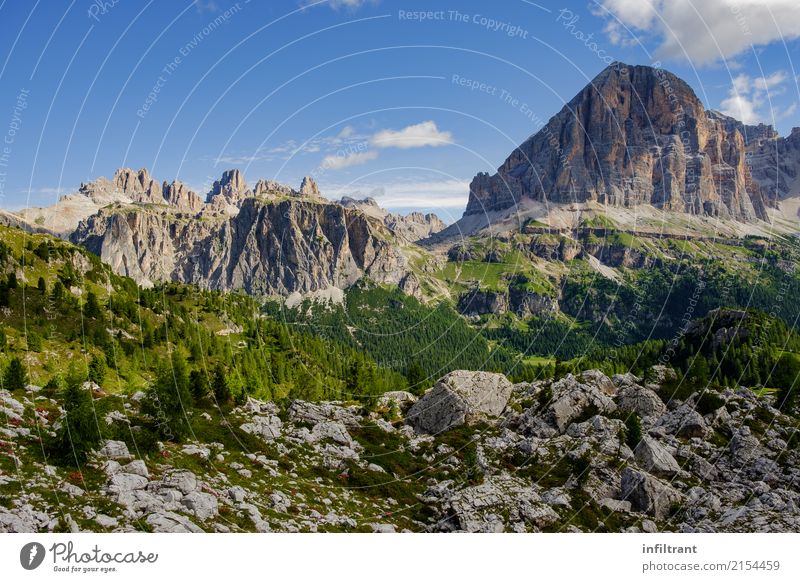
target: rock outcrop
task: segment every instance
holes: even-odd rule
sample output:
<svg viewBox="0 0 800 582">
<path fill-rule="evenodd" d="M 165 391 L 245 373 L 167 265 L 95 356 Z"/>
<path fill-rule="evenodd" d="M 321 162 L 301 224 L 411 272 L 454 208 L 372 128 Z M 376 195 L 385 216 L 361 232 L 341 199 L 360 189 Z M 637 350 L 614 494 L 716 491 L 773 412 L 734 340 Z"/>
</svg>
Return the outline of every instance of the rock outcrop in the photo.
<svg viewBox="0 0 800 582">
<path fill-rule="evenodd" d="M 380 207 L 375 199 L 368 197 L 361 199 L 345 196 L 340 199 L 338 203 L 349 208 L 356 208 L 368 215 L 381 219 L 387 227 L 397 236 L 398 240 L 404 243 L 413 243 L 425 239 L 442 230 L 447 226 L 437 215 L 430 213 L 412 212 L 405 215 L 394 213 L 390 213 Z"/>
<path fill-rule="evenodd" d="M 764 200 L 760 187 L 752 180 L 746 161 L 745 141 L 739 129 L 713 115 L 709 116 L 691 88 L 675 75 L 661 69 L 615 63 L 602 72 L 541 129 L 512 153 L 495 175 L 480 173 L 472 181 L 466 215 L 511 208 L 524 199 L 555 203 L 594 201 L 615 206 L 633 207 L 646 203 L 662 209 L 700 215 L 727 217 L 745 221 L 766 217 Z"/>
<path fill-rule="evenodd" d="M 214 289 L 243 289 L 249 293 L 264 295 L 288 295 L 295 292 L 304 293 L 335 287 L 344 289 L 365 276 L 379 283 L 399 283 L 407 271 L 405 260 L 391 240 L 391 232 L 360 212 L 337 205 L 303 200 L 264 201 L 251 196 L 239 199 L 245 184 L 234 174 L 226 173 L 226 178 L 219 182 L 214 199 L 223 198 L 240 203 L 239 211 L 233 216 L 224 215 L 203 220 L 182 220 L 171 213 L 154 212 L 144 208 L 107 208 L 82 222 L 71 238 L 99 256 L 117 272 L 145 284 L 161 281 L 180 281 Z"/>
<path fill-rule="evenodd" d="M 407 416 L 410 423 L 419 433 L 438 434 L 456 426 L 473 423 L 485 418 L 499 416 L 508 402 L 513 386 L 503 375 L 485 372 L 454 371 L 444 377 L 409 409 Z"/>
<path fill-rule="evenodd" d="M 609 377 L 595 369 L 578 375 L 511 385 L 503 376 L 478 372 L 453 372 L 406 411 L 414 396 L 403 392 L 386 393 L 377 407 L 350 403 L 293 401 L 286 406 L 252 399 L 223 413 L 210 406 L 201 413 L 209 426 L 225 427 L 205 433 L 198 424 L 189 443 L 138 441 L 139 400 L 118 393 L 101 405 L 113 408 L 112 423 L 130 422 L 118 433 L 129 441 L 104 441 L 83 467 L 86 481 L 70 467 L 49 465 L 33 451 L 40 446 L 39 435 L 52 430 L 61 413 L 47 389 L 0 391 L 0 407 L 10 420 L 0 431 L 0 454 L 20 471 L 0 472 L 0 532 L 106 531 L 215 532 L 417 531 L 422 532 L 793 532 L 800 528 L 800 493 L 796 488 L 800 456 L 791 444 L 798 438 L 797 421 L 773 408 L 774 398 L 743 389 L 718 391 L 720 409 L 704 416 L 706 424 L 715 424 L 715 434 L 677 430 L 692 398 L 670 411 L 657 412 L 642 421 L 643 435 L 631 450 L 622 403 L 641 389 L 668 399 L 666 386 L 647 385 L 631 373 Z M 660 366 L 645 374 L 650 381 L 668 379 L 673 371 Z M 33 432 L 27 423 L 36 413 L 39 430 Z"/>
</svg>

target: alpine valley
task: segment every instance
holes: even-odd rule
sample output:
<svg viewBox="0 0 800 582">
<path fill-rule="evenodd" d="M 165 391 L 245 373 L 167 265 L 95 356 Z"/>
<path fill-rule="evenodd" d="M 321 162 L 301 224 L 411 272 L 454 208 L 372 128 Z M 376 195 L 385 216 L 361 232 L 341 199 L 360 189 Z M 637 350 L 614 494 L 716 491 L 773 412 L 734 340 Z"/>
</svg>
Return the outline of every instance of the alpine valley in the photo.
<svg viewBox="0 0 800 582">
<path fill-rule="evenodd" d="M 158 181 L 146 170 L 119 169 L 112 177 L 88 182 L 53 206 L 0 213 L 0 362 L 2 369 L 0 444 L 0 531 L 291 531 L 612 531 L 759 532 L 800 530 L 800 404 L 795 394 L 800 368 L 800 273 L 800 127 L 784 138 L 768 125 L 751 126 L 705 107 L 688 84 L 665 70 L 615 63 L 602 72 L 505 160 L 495 173 L 474 176 L 464 216 L 449 226 L 433 214 L 387 212 L 372 198 L 327 199 L 311 176 L 297 186 L 262 179 L 250 184 L 238 169 L 226 170 L 207 192 L 195 192 L 179 181 Z"/>
</svg>

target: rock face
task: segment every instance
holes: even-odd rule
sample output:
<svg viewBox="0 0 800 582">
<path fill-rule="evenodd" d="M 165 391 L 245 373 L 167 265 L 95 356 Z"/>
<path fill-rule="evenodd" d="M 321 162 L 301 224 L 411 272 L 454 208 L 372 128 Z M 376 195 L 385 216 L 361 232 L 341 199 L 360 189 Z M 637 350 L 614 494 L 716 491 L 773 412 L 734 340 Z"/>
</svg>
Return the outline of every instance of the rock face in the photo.
<svg viewBox="0 0 800 582">
<path fill-rule="evenodd" d="M 594 201 L 609 205 L 629 207 L 645 204 L 672 211 L 749 220 L 766 217 L 764 199 L 760 187 L 752 181 L 746 162 L 745 141 L 739 129 L 713 115 L 709 116 L 698 98 L 686 83 L 670 73 L 660 69 L 615 63 L 602 72 L 539 131 L 514 151 L 493 176 L 481 172 L 472 181 L 466 215 L 511 208 L 524 199 L 555 203 Z"/>
<path fill-rule="evenodd" d="M 241 199 L 239 211 L 233 216 L 224 215 L 204 220 L 181 220 L 171 213 L 152 212 L 142 208 L 124 209 L 105 209 L 81 223 L 71 238 L 99 256 L 118 273 L 131 277 L 144 284 L 170 280 L 196 284 L 212 289 L 243 289 L 252 294 L 286 295 L 296 292 L 305 293 L 334 287 L 345 288 L 366 276 L 380 283 L 399 283 L 407 271 L 405 259 L 391 242 L 391 233 L 362 213 L 336 205 L 300 200 L 282 200 L 273 203 L 252 197 Z M 233 175 L 226 174 L 226 178 L 218 183 L 218 192 L 213 198 L 237 201 L 244 183 Z"/>
<path fill-rule="evenodd" d="M 202 200 L 195 192 L 191 190 L 180 181 L 174 181 L 168 185 L 165 181 L 163 188 L 163 196 L 166 202 L 172 206 L 181 210 L 192 213 L 198 213 L 202 208 Z"/>
<path fill-rule="evenodd" d="M 307 294 L 332 288 L 345 289 L 365 276 L 380 284 L 402 284 L 405 293 L 419 294 L 419 282 L 412 275 L 400 246 L 426 236 L 445 225 L 434 215 L 413 214 L 405 217 L 388 213 L 375 205 L 330 203 L 322 197 L 314 180 L 306 176 L 299 191 L 270 180 L 260 180 L 252 191 L 238 170 L 227 171 L 215 182 L 205 201 L 179 181 L 158 185 L 145 170 L 137 172 L 119 169 L 113 181 L 101 179 L 84 188 L 84 201 L 94 196 L 90 212 L 77 226 L 69 238 L 96 254 L 118 274 L 129 276 L 145 286 L 164 281 L 177 281 L 214 289 L 242 289 L 252 294 L 273 295 Z"/>
<path fill-rule="evenodd" d="M 484 372 L 455 371 L 445 376 L 409 409 L 407 416 L 408 422 L 420 433 L 437 434 L 456 426 L 475 422 L 486 417 L 497 416 L 504 410 L 514 386 L 503 375 Z"/>
<path fill-rule="evenodd" d="M 443 229 L 447 226 L 436 214 L 428 213 L 412 212 L 406 215 L 388 212 L 379 206 L 377 202 L 372 198 L 357 199 L 347 196 L 340 199 L 338 203 L 343 206 L 350 208 L 357 208 L 366 214 L 380 219 L 397 237 L 402 243 L 413 243 L 427 238 Z"/>
<path fill-rule="evenodd" d="M 321 197 L 321 193 L 317 184 L 313 178 L 309 176 L 305 176 L 302 181 L 299 192 L 300 196 L 313 199 L 317 199 Z"/>
</svg>

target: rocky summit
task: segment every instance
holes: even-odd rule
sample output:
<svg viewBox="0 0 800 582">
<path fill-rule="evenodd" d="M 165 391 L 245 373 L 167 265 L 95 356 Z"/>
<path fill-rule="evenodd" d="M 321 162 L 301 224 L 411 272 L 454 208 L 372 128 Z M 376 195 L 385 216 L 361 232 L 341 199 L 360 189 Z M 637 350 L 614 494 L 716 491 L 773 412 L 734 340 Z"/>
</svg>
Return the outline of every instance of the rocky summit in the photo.
<svg viewBox="0 0 800 582">
<path fill-rule="evenodd" d="M 551 203 L 569 203 L 593 201 L 612 206 L 633 207 L 646 204 L 669 211 L 731 218 L 742 221 L 766 218 L 766 200 L 760 185 L 753 180 L 747 163 L 745 137 L 740 129 L 711 112 L 707 112 L 693 90 L 681 79 L 663 69 L 615 63 L 599 74 L 540 130 L 515 150 L 493 175 L 479 173 L 472 182 L 466 216 L 511 208 L 527 199 Z"/>
<path fill-rule="evenodd" d="M 725 390 L 710 406 L 699 392 L 684 400 L 673 399 L 667 386 L 674 372 L 658 365 L 644 379 L 627 374 L 608 377 L 595 370 L 554 380 L 513 384 L 499 374 L 456 371 L 445 377 L 420 400 L 405 392 L 388 392 L 370 407 L 344 402 L 292 401 L 284 407 L 251 398 L 222 417 L 218 409 L 193 409 L 191 421 L 199 441 L 137 443 L 136 415 L 143 395 L 120 396 L 99 421 L 124 428 L 127 440 L 106 440 L 79 472 L 44 464 L 37 455 L 38 437 L 57 428 L 51 419 L 58 403 L 33 384 L 21 393 L 0 392 L 0 407 L 13 422 L 3 428 L 1 448 L 15 459 L 16 471 L 0 475 L 4 488 L 17 484 L 15 495 L 0 506 L 0 532 L 73 531 L 238 532 L 393 531 L 523 532 L 528 531 L 662 531 L 707 532 L 796 531 L 800 523 L 800 460 L 795 423 L 747 389 Z M 632 418 L 641 419 L 641 435 L 633 430 Z"/>
</svg>

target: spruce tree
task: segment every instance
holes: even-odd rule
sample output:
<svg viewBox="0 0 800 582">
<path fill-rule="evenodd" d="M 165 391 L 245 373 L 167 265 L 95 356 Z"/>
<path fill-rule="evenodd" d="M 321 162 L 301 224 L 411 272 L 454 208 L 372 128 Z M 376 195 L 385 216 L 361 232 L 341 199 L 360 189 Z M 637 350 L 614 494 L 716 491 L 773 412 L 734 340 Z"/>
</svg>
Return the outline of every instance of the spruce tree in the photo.
<svg viewBox="0 0 800 582">
<path fill-rule="evenodd" d="M 143 412 L 153 418 L 158 431 L 165 439 L 179 441 L 189 432 L 190 428 L 187 412 L 192 405 L 192 398 L 190 390 L 188 367 L 185 359 L 181 353 L 175 352 L 168 361 L 159 366 L 156 378 L 148 390 L 142 405 Z"/>
<path fill-rule="evenodd" d="M 60 421 L 59 427 L 49 447 L 51 453 L 57 461 L 78 466 L 84 463 L 90 451 L 97 447 L 102 438 L 99 429 L 90 392 L 82 387 L 82 383 L 74 378 L 66 383 L 59 377 L 55 377 L 48 385 L 57 386 L 61 395 L 62 405 L 65 411 Z"/>
<path fill-rule="evenodd" d="M 226 404 L 231 401 L 232 395 L 227 380 L 225 370 L 221 363 L 215 367 L 214 377 L 212 386 L 215 399 L 218 405 Z"/>
<path fill-rule="evenodd" d="M 4 379 L 4 386 L 6 389 L 11 391 L 24 389 L 28 382 L 28 375 L 24 366 L 19 357 L 14 356 L 11 360 L 5 372 Z"/>
</svg>

